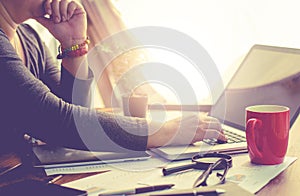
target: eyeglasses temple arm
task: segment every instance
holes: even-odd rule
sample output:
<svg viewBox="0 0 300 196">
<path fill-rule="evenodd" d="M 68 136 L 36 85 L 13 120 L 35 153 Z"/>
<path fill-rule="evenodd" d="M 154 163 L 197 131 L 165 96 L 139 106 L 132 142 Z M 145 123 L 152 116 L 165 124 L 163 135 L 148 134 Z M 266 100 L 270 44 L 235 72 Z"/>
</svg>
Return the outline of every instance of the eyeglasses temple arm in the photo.
<svg viewBox="0 0 300 196">
<path fill-rule="evenodd" d="M 191 164 L 187 164 L 173 167 L 165 168 L 164 167 L 162 171 L 164 176 L 165 176 L 175 173 L 182 171 L 185 171 L 186 170 L 195 168 L 196 164 L 197 163 L 189 163 Z"/>
<path fill-rule="evenodd" d="M 206 181 L 210 174 L 211 174 L 212 170 L 212 165 L 211 165 L 206 169 L 208 170 L 203 171 L 201 175 L 196 179 L 193 185 L 194 188 L 201 186 L 206 186 Z"/>
</svg>

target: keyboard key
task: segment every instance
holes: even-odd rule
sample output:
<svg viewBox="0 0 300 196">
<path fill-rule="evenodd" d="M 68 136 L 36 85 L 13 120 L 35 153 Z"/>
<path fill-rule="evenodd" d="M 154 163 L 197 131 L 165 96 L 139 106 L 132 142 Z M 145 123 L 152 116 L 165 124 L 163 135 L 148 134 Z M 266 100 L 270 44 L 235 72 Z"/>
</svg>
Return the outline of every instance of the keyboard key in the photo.
<svg viewBox="0 0 300 196">
<path fill-rule="evenodd" d="M 246 138 L 244 136 L 240 135 L 237 134 L 227 130 L 224 130 L 224 133 L 227 138 L 227 142 L 221 140 L 213 139 L 205 139 L 202 141 L 210 145 L 224 144 L 227 143 L 233 143 L 246 142 Z"/>
</svg>

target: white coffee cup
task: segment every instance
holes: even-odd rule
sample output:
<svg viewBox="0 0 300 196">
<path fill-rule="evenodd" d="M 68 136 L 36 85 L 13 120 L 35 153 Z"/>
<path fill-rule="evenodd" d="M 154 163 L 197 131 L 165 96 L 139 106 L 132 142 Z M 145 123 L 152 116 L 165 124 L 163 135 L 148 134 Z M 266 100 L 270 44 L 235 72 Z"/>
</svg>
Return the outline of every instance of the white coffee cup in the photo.
<svg viewBox="0 0 300 196">
<path fill-rule="evenodd" d="M 141 118 L 145 118 L 148 108 L 148 96 L 144 94 L 124 94 L 122 97 L 123 112 L 125 116 L 137 117 Z"/>
</svg>

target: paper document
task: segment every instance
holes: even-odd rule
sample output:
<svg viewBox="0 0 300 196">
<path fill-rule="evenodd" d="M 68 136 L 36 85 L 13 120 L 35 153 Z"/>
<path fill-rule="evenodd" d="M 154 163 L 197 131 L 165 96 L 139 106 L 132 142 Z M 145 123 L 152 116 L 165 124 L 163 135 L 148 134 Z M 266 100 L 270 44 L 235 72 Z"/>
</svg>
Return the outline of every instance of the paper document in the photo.
<svg viewBox="0 0 300 196">
<path fill-rule="evenodd" d="M 237 183 L 239 186 L 253 194 L 257 192 L 267 184 L 271 180 L 284 170 L 298 158 L 294 157 L 286 157 L 284 162 L 282 164 L 274 165 L 259 165 L 251 164 L 247 153 L 242 155 L 238 155 L 233 157 L 233 166 L 229 170 L 226 177 L 226 181 Z M 187 188 L 191 188 L 196 178 L 201 174 L 202 170 L 190 170 L 192 171 L 183 172 L 167 176 L 163 176 L 162 172 L 157 172 L 157 175 L 152 175 L 152 178 L 147 178 L 139 183 L 145 183 L 145 184 L 154 182 L 161 183 L 173 183 L 175 184 L 174 188 L 183 189 Z"/>
<path fill-rule="evenodd" d="M 154 169 L 142 171 L 135 171 L 137 172 L 116 169 L 102 174 L 99 174 L 71 182 L 62 185 L 64 186 L 81 190 L 85 190 L 88 191 L 88 195 L 91 196 L 96 196 L 100 193 L 102 193 L 133 188 L 139 187 L 147 185 L 156 185 L 156 182 L 150 182 L 153 184 L 148 184 L 138 183 L 145 177 L 153 175 L 153 173 L 157 173 L 160 169 L 156 168 L 158 169 Z"/>
<path fill-rule="evenodd" d="M 135 161 L 129 161 L 116 163 L 87 165 L 79 166 L 65 167 L 49 168 L 45 169 L 45 171 L 48 176 L 52 175 L 63 174 L 69 174 L 88 173 L 106 171 L 111 170 L 115 170 L 117 169 L 127 171 L 143 171 L 159 167 L 165 167 L 167 163 L 160 159 L 154 158 L 150 158 L 150 159 Z"/>
<path fill-rule="evenodd" d="M 251 165 L 248 154 L 243 156 L 238 156 L 234 158 L 234 166 L 233 168 L 229 170 L 227 180 L 236 183 L 243 188 L 252 193 L 256 193 L 262 188 L 271 180 L 274 178 L 283 171 L 290 165 L 295 161 L 297 160 L 297 157 L 286 157 L 283 163 L 282 164 L 274 165 L 258 165 L 252 164 Z"/>
<path fill-rule="evenodd" d="M 163 176 L 161 168 L 155 168 L 153 164 L 151 169 L 146 169 L 138 171 L 130 171 L 129 166 L 122 169 L 118 168 L 115 168 L 108 172 L 92 176 L 68 183 L 64 184 L 63 186 L 85 190 L 92 190 L 94 191 L 88 195 L 95 195 L 109 191 L 116 190 L 120 190 L 126 188 L 146 185 L 169 184 L 175 184 L 174 189 L 184 189 L 191 188 L 195 180 L 202 172 L 202 170 L 192 170 L 185 172 L 178 173 L 167 176 Z M 242 188 L 253 194 L 257 192 L 276 176 L 283 171 L 297 159 L 296 157 L 286 157 L 285 161 L 281 164 L 275 165 L 255 165 L 250 163 L 248 154 L 241 155 L 233 156 L 233 167 L 229 169 L 226 178 L 227 182 L 233 182 L 237 184 Z M 167 162 L 163 163 L 159 159 L 151 158 L 160 165 L 167 164 Z M 180 163 L 190 162 L 190 161 L 183 161 Z M 171 163 L 171 165 L 179 163 Z"/>
</svg>

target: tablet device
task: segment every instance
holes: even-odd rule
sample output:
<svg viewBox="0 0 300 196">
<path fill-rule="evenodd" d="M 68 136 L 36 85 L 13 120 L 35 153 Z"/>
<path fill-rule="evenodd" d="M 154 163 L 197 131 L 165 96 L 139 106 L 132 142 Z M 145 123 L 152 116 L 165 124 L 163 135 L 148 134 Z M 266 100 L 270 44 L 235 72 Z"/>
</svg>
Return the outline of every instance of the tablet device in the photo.
<svg viewBox="0 0 300 196">
<path fill-rule="evenodd" d="M 34 161 L 34 166 L 37 167 L 51 168 L 60 167 L 76 166 L 91 165 L 99 164 L 120 162 L 129 161 L 144 160 L 150 158 L 150 155 L 145 151 L 137 151 L 115 152 L 96 152 L 79 150 L 61 147 L 45 145 L 42 145 L 33 147 L 33 152 L 35 156 Z"/>
</svg>

